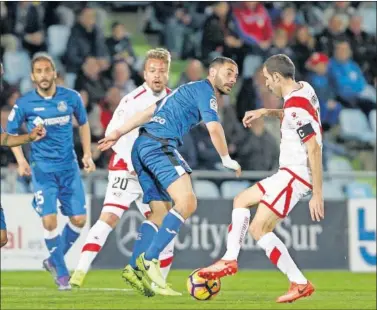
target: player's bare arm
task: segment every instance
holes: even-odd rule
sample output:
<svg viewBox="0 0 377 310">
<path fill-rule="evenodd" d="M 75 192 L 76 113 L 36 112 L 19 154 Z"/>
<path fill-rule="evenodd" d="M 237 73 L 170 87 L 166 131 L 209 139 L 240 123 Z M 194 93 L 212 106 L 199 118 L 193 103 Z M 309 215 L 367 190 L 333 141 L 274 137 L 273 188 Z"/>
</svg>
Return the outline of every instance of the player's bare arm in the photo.
<svg viewBox="0 0 377 310">
<path fill-rule="evenodd" d="M 324 218 L 324 206 L 322 190 L 322 151 L 315 138 L 313 135 L 305 144 L 307 146 L 309 163 L 312 174 L 313 182 L 312 180 L 313 188 L 313 194 L 312 198 L 309 203 L 309 205 L 312 221 L 319 221 Z"/>
<path fill-rule="evenodd" d="M 8 133 L 2 133 L 1 136 L 1 146 L 5 146 L 14 147 L 42 139 L 46 134 L 46 132 L 43 126 L 38 126 L 33 129 L 29 134 L 26 134 L 18 136 L 9 135 Z"/>
<path fill-rule="evenodd" d="M 238 178 L 241 174 L 241 168 L 239 164 L 234 160 L 230 158 L 224 131 L 222 125 L 218 122 L 213 121 L 206 124 L 208 130 L 213 144 L 215 147 L 222 160 L 223 165 L 228 168 L 236 171 L 236 175 Z"/>
<path fill-rule="evenodd" d="M 88 122 L 81 126 L 80 126 L 79 130 L 83 151 L 83 155 L 84 153 L 82 160 L 84 166 L 84 170 L 88 173 L 89 173 L 96 170 L 96 167 L 92 159 L 91 148 L 91 136 L 89 124 Z"/>
<path fill-rule="evenodd" d="M 280 120 L 283 118 L 284 114 L 283 109 L 267 109 L 263 108 L 257 110 L 247 111 L 243 119 L 243 124 L 245 128 L 250 127 L 253 121 L 261 117 L 276 117 L 280 119 Z"/>
<path fill-rule="evenodd" d="M 157 106 L 155 103 L 148 108 L 143 111 L 137 113 L 132 117 L 123 125 L 109 134 L 109 135 L 102 139 L 98 142 L 99 144 L 98 148 L 102 151 L 107 150 L 113 146 L 120 137 L 128 133 L 134 129 L 137 128 L 151 120 Z"/>
</svg>

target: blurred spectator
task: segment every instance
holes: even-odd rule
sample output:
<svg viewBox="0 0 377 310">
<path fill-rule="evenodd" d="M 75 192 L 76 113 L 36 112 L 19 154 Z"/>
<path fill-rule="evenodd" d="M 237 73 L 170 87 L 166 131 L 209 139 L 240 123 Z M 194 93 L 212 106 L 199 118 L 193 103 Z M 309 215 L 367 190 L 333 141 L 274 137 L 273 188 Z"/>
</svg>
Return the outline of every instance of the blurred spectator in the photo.
<svg viewBox="0 0 377 310">
<path fill-rule="evenodd" d="M 376 56 L 376 37 L 367 33 L 362 30 L 362 17 L 358 15 L 353 15 L 350 20 L 349 27 L 346 32 L 351 48 L 352 48 L 353 58 L 360 66 L 366 77 L 369 83 L 373 83 L 373 75 L 371 71 L 371 64 L 373 60 Z"/>
<path fill-rule="evenodd" d="M 279 148 L 277 143 L 273 136 L 265 129 L 264 122 L 264 118 L 259 118 L 253 122 L 252 126 L 249 131 L 247 141 L 245 141 L 243 148 L 239 150 L 238 157 L 237 157 L 242 168 L 246 170 L 269 171 L 277 169 L 279 164 Z"/>
<path fill-rule="evenodd" d="M 301 24 L 303 24 L 310 28 L 312 35 L 316 35 L 320 33 L 324 30 L 325 26 L 323 20 L 323 12 L 321 7 L 316 5 L 318 3 L 309 2 L 303 3 L 305 2 L 300 2 L 299 5 L 300 4 L 298 12 L 297 11 L 298 18 L 301 22 Z M 296 3 L 297 5 L 299 3 L 297 1 Z"/>
<path fill-rule="evenodd" d="M 202 48 L 201 55 L 202 53 L 202 59 L 206 66 L 207 66 L 212 59 L 219 55 L 223 53 L 225 46 L 225 36 L 230 35 L 229 22 L 230 24 L 230 5 L 226 2 L 218 2 L 213 5 L 213 13 L 204 21 L 202 40 L 201 44 Z"/>
<path fill-rule="evenodd" d="M 294 38 L 296 31 L 297 27 L 296 20 L 296 10 L 294 6 L 288 5 L 289 6 L 285 7 L 281 14 L 281 20 L 277 26 L 276 28 L 285 30 L 288 36 L 288 40 L 290 41 Z"/>
<path fill-rule="evenodd" d="M 262 3 L 255 1 L 251 1 L 247 2 L 241 2 L 238 6 L 234 7 L 233 12 L 237 27 L 239 37 L 244 41 L 246 45 L 255 47 L 256 46 L 263 50 L 267 50 L 270 46 L 273 36 L 273 30 L 271 20 L 267 11 Z"/>
<path fill-rule="evenodd" d="M 290 57 L 294 62 L 295 59 L 295 55 L 292 49 L 288 45 L 289 41 L 287 32 L 283 29 L 279 29 L 275 31 L 273 40 L 272 45 L 269 50 L 267 55 L 270 56 L 277 54 L 285 54 Z"/>
<path fill-rule="evenodd" d="M 368 85 L 359 66 L 351 59 L 352 52 L 349 43 L 346 41 L 341 41 L 336 43 L 334 57 L 331 59 L 329 65 L 329 74 L 333 84 L 334 84 L 336 93 L 347 106 L 359 107 L 366 113 L 375 108 L 376 102 L 376 90 L 373 86 Z"/>
<path fill-rule="evenodd" d="M 237 119 L 241 122 L 244 116 L 246 111 L 253 110 L 257 109 L 259 107 L 258 103 L 260 103 L 256 89 L 254 81 L 254 77 L 249 77 L 251 78 L 244 78 L 242 81 L 241 88 L 239 92 L 238 93 L 236 101 L 236 111 Z"/>
<path fill-rule="evenodd" d="M 67 72 L 78 73 L 86 58 L 90 56 L 99 58 L 100 71 L 105 70 L 110 66 L 108 59 L 108 52 L 104 36 L 102 30 L 96 26 L 96 14 L 94 9 L 89 7 L 84 7 L 79 14 L 77 23 L 72 28 L 70 37 L 67 44 L 67 49 L 64 60 L 67 68 Z"/>
<path fill-rule="evenodd" d="M 93 105 L 97 104 L 100 100 L 104 98 L 107 90 L 111 86 L 111 81 L 102 76 L 101 73 L 100 66 L 97 59 L 93 57 L 87 57 L 84 63 L 76 81 L 75 89 L 81 93 L 86 92 L 88 96 L 88 102 L 87 111 L 90 112 L 93 107 Z"/>
<path fill-rule="evenodd" d="M 343 24 L 343 21 L 340 15 L 334 15 L 330 18 L 328 26 L 322 33 L 318 35 L 316 39 L 317 43 L 316 50 L 323 52 L 327 55 L 332 56 L 334 48 L 334 44 L 336 41 L 345 40 L 346 38 L 345 32 L 345 28 Z"/>
<path fill-rule="evenodd" d="M 315 43 L 315 39 L 311 35 L 307 26 L 300 26 L 297 30 L 295 44 L 292 46 L 295 56 L 294 58 L 297 72 L 296 73 L 297 78 L 299 79 L 304 76 L 306 72 L 305 63 L 314 51 Z"/>
<path fill-rule="evenodd" d="M 118 22 L 114 22 L 112 26 L 112 36 L 106 40 L 106 43 L 111 57 L 113 62 L 119 60 L 125 60 L 128 65 L 132 66 L 136 60 L 136 56 L 130 39 L 123 24 Z"/>
<path fill-rule="evenodd" d="M 197 126 L 192 129 L 190 133 L 197 147 L 198 163 L 198 169 L 211 170 L 216 169 L 216 164 L 221 163 L 221 160 L 216 150 L 213 145 L 212 141 L 205 124 L 202 122 Z"/>
<path fill-rule="evenodd" d="M 131 78 L 131 73 L 130 69 L 128 65 L 125 61 L 117 61 L 113 66 L 112 74 L 114 86 L 118 88 L 120 92 L 120 96 L 123 97 L 129 93 L 136 88 L 136 86 L 134 82 Z"/>
<path fill-rule="evenodd" d="M 323 16 L 325 24 L 329 23 L 332 16 L 337 15 L 338 15 L 342 22 L 342 26 L 347 29 L 349 22 L 350 18 L 355 12 L 355 8 L 349 5 L 352 3 L 349 1 L 337 1 L 335 2 L 331 2 L 330 6 L 324 11 L 324 15 Z"/>
<path fill-rule="evenodd" d="M 247 137 L 247 133 L 244 129 L 242 124 L 238 121 L 236 113 L 233 106 L 230 103 L 230 96 L 223 96 L 218 99 L 218 112 L 221 124 L 222 124 L 226 138 L 228 142 L 229 153 L 231 156 L 235 156 L 243 146 L 245 141 Z"/>
<path fill-rule="evenodd" d="M 323 129 L 326 130 L 337 124 L 339 120 L 339 115 L 342 107 L 340 103 L 334 100 L 336 96 L 331 83 L 330 79 L 328 75 L 328 65 L 329 59 L 327 55 L 320 53 L 314 53 L 308 60 L 306 64 L 309 70 L 309 74 L 307 76 L 307 80 L 313 87 L 316 93 L 319 100 L 320 106 L 320 116 L 322 124 Z"/>
<path fill-rule="evenodd" d="M 100 120 L 103 130 L 107 130 L 106 129 L 111 119 L 113 114 L 119 103 L 122 97 L 121 94 L 120 89 L 116 87 L 112 87 L 110 88 L 109 88 L 104 99 L 100 104 Z"/>
<path fill-rule="evenodd" d="M 12 27 L 13 31 L 19 38 L 22 42 L 23 47 L 28 51 L 31 56 L 37 52 L 46 50 L 45 37 L 44 26 L 42 22 L 43 20 L 43 16 L 41 8 L 41 4 L 36 4 L 33 2 L 23 1 L 18 2 L 14 2 L 10 4 L 14 7 L 14 10 L 10 10 L 9 13 L 11 14 L 10 19 L 13 23 Z"/>
<path fill-rule="evenodd" d="M 0 1 L 0 34 L 1 38 L 0 43 L 0 57 L 2 58 L 4 53 L 6 50 L 10 51 L 14 51 L 17 49 L 18 45 L 18 41 L 17 37 L 13 34 L 11 33 L 13 32 L 12 25 L 12 21 L 9 16 L 8 9 L 4 1 Z"/>
<path fill-rule="evenodd" d="M 367 2 L 361 2 L 358 7 L 357 14 L 361 16 L 362 18 L 362 29 L 368 33 L 368 34 L 376 36 L 376 22 L 377 16 L 376 18 L 377 5 L 376 1 L 369 1 Z"/>
<path fill-rule="evenodd" d="M 4 93 L 5 105 L 10 107 L 11 109 L 15 105 L 16 101 L 21 95 L 21 94 L 18 88 L 13 86 L 12 86 L 5 90 L 4 89 Z"/>
<path fill-rule="evenodd" d="M 199 60 L 195 59 L 191 59 L 187 64 L 185 72 L 182 73 L 178 82 L 176 86 L 177 87 L 181 85 L 189 82 L 198 81 L 202 79 L 204 74 L 204 69 L 202 64 Z"/>
<path fill-rule="evenodd" d="M 193 169 L 197 169 L 198 167 L 198 158 L 197 147 L 195 142 L 190 132 L 183 137 L 183 145 L 177 149 L 179 152 L 186 161 L 191 168 Z"/>
<path fill-rule="evenodd" d="M 199 13 L 200 7 L 200 2 L 178 2 L 172 13 L 166 20 L 166 25 L 164 31 L 164 44 L 171 53 L 173 58 L 185 58 L 189 56 L 187 52 L 193 48 L 190 38 L 194 33 L 202 27 L 204 20 L 204 14 Z"/>
</svg>

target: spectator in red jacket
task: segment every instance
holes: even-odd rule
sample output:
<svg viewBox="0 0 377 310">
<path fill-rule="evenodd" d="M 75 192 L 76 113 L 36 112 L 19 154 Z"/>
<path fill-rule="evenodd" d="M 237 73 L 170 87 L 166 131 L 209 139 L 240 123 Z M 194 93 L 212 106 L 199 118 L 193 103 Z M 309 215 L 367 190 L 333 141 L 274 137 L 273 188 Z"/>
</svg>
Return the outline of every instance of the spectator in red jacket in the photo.
<svg viewBox="0 0 377 310">
<path fill-rule="evenodd" d="M 288 35 L 289 42 L 293 40 L 297 29 L 297 25 L 295 21 L 296 17 L 296 10 L 294 6 L 286 6 L 281 14 L 281 19 L 278 25 L 277 24 L 277 29 L 281 29 L 285 30 Z"/>
<path fill-rule="evenodd" d="M 245 43 L 250 46 L 257 46 L 263 50 L 267 50 L 270 46 L 273 35 L 273 29 L 270 17 L 267 11 L 262 3 L 252 1 L 250 2 L 245 2 L 240 4 L 240 6 L 234 8 L 233 13 L 234 19 L 237 25 L 238 34 Z"/>
</svg>

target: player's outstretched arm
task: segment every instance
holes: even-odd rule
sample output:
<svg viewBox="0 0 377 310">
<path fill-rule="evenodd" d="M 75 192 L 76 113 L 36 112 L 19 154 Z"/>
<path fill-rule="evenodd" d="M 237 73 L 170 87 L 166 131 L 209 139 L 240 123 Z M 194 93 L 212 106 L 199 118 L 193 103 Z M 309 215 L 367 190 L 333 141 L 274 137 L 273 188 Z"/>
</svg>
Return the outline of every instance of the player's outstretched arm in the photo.
<svg viewBox="0 0 377 310">
<path fill-rule="evenodd" d="M 236 171 L 236 175 L 238 178 L 241 174 L 241 168 L 237 161 L 233 160 L 230 158 L 228 149 L 224 132 L 222 125 L 219 122 L 213 121 L 206 124 L 206 125 L 210 135 L 212 142 L 221 158 L 224 166 L 225 167 Z"/>
<path fill-rule="evenodd" d="M 154 104 L 149 107 L 143 111 L 137 113 L 133 116 L 123 125 L 117 129 L 112 132 L 103 139 L 98 142 L 99 144 L 98 148 L 102 151 L 104 151 L 112 147 L 117 141 L 120 137 L 128 133 L 134 129 L 137 128 L 146 123 L 151 119 L 157 106 L 158 105 Z"/>
<path fill-rule="evenodd" d="M 315 135 L 305 142 L 306 147 L 307 145 L 309 164 L 311 169 L 313 182 L 313 194 L 312 198 L 309 203 L 311 217 L 313 221 L 319 221 L 324 218 L 324 206 L 322 190 L 322 153 L 321 149 L 316 140 Z"/>
<path fill-rule="evenodd" d="M 245 128 L 250 127 L 253 121 L 261 117 L 269 116 L 272 117 L 276 117 L 280 119 L 282 119 L 284 115 L 284 113 L 283 109 L 267 109 L 263 108 L 257 110 L 247 111 L 243 119 L 243 124 Z"/>
<path fill-rule="evenodd" d="M 37 141 L 43 138 L 46 134 L 46 132 L 43 126 L 38 126 L 33 129 L 29 134 L 26 134 L 18 136 L 10 135 L 7 133 L 1 133 L 1 146 L 17 147 L 18 146 L 35 141 Z"/>
<path fill-rule="evenodd" d="M 96 167 L 92 159 L 91 148 L 91 138 L 90 127 L 88 122 L 86 122 L 86 123 L 80 126 L 79 129 L 80 137 L 83 150 L 83 156 L 82 160 L 85 172 L 89 173 L 96 170 Z"/>
</svg>

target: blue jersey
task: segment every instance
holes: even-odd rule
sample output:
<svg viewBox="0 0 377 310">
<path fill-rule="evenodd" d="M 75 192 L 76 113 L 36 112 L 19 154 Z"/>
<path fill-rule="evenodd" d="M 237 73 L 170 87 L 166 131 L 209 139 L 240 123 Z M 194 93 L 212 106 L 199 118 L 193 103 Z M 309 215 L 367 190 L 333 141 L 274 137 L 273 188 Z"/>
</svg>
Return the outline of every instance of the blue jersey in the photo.
<svg viewBox="0 0 377 310">
<path fill-rule="evenodd" d="M 182 144 L 182 137 L 203 120 L 206 123 L 219 120 L 217 112 L 217 102 L 214 89 L 210 82 L 206 79 L 201 81 L 188 83 L 181 86 L 163 99 L 158 102 L 155 112 L 150 122 L 142 126 L 148 132 L 156 137 L 175 140 Z"/>
<path fill-rule="evenodd" d="M 77 159 L 74 151 L 73 134 L 72 115 L 74 115 L 80 126 L 87 122 L 87 114 L 80 95 L 77 91 L 62 87 L 57 87 L 54 96 L 47 98 L 40 96 L 36 90 L 32 90 L 17 100 L 15 105 L 8 118 L 7 130 L 9 134 L 18 134 L 20 126 L 25 122 L 29 133 L 36 125 L 44 123 L 47 133 L 45 138 L 31 144 L 30 162 L 32 167 L 36 167 L 45 172 L 55 172 L 69 169 L 77 165 Z"/>
</svg>

